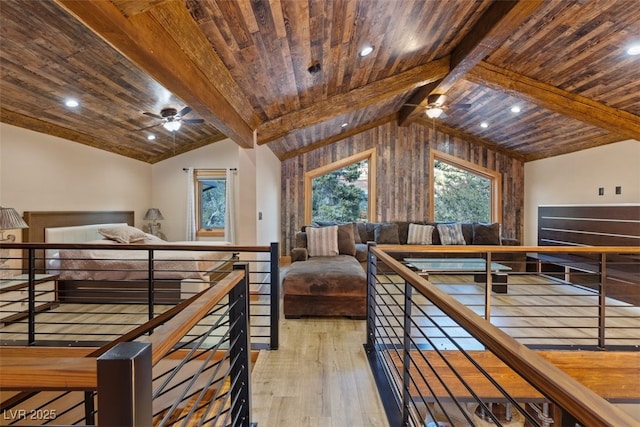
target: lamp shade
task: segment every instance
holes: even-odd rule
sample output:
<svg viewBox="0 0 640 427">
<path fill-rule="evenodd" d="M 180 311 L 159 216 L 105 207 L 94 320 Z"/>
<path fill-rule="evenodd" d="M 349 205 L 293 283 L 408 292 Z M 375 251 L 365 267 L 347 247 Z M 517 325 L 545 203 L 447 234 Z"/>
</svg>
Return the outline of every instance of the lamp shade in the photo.
<svg viewBox="0 0 640 427">
<path fill-rule="evenodd" d="M 439 107 L 435 106 L 437 107 L 433 107 L 426 110 L 426 115 L 431 119 L 440 117 L 441 114 L 442 116 L 443 110 L 443 109 Z"/>
<path fill-rule="evenodd" d="M 16 210 L 12 208 L 8 208 L 0 207 L 0 230 L 23 229 L 28 227 L 28 226 L 21 217 Z"/>
<path fill-rule="evenodd" d="M 144 217 L 144 220 L 152 221 L 159 220 L 164 220 L 164 219 L 159 209 L 155 208 L 152 208 L 148 209 Z"/>
</svg>

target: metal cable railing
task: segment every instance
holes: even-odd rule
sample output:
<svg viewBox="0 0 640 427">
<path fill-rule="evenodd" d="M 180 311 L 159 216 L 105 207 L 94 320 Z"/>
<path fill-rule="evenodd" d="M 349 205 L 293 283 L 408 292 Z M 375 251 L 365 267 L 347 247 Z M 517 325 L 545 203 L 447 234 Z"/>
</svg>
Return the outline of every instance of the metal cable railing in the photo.
<svg viewBox="0 0 640 427">
<path fill-rule="evenodd" d="M 21 267 L 5 268 L 4 280 L 0 280 L 0 321 L 4 326 L 0 331 L 1 345 L 67 345 L 99 346 L 142 324 L 201 291 L 215 285 L 228 274 L 233 262 L 241 261 L 249 263 L 252 349 L 278 349 L 279 290 L 278 243 L 265 247 L 215 246 L 125 245 L 109 246 L 109 251 L 127 251 L 135 255 L 117 262 L 107 259 L 92 259 L 112 266 L 110 270 L 99 270 L 94 266 L 84 267 L 79 263 L 85 259 L 77 255 L 73 267 L 51 266 L 58 259 L 51 255 L 66 250 L 104 249 L 104 245 L 78 244 L 9 244 L 6 249 L 22 249 L 24 256 L 11 258 Z M 166 255 L 168 250 L 202 254 L 198 264 L 192 263 L 186 269 L 183 257 L 174 259 Z M 233 254 L 220 262 L 218 253 Z M 208 270 L 199 270 L 193 266 L 201 265 Z M 79 274 L 80 280 L 73 279 Z M 21 253 L 13 250 L 12 254 Z"/>
<path fill-rule="evenodd" d="M 570 304 L 552 296 L 547 304 L 535 303 L 556 294 L 549 290 L 530 292 L 528 279 L 549 280 L 543 272 L 521 270 L 508 276 L 506 293 L 485 291 L 492 288 L 491 270 L 487 271 L 483 283 L 478 283 L 477 272 L 452 271 L 451 265 L 438 271 L 422 271 L 435 266 L 426 265 L 409 267 L 394 259 L 380 248 L 371 247 L 369 256 L 368 271 L 369 300 L 368 309 L 368 340 L 366 346 L 391 425 L 409 425 L 422 426 L 437 422 L 445 422 L 456 426 L 489 424 L 515 426 L 527 424 L 545 426 L 551 421 L 567 423 L 573 421 L 579 425 L 636 425 L 626 414 L 577 381 L 576 377 L 612 401 L 640 400 L 640 394 L 633 385 L 623 392 L 624 384 L 617 382 L 618 389 L 601 385 L 599 390 L 588 378 L 605 358 L 603 352 L 541 351 L 532 342 L 556 336 L 566 337 L 565 328 L 535 328 L 535 323 L 546 319 L 540 315 L 528 315 L 522 312 L 558 304 L 562 311 L 568 311 Z M 565 366 L 577 352 L 582 359 L 573 362 L 588 364 L 589 369 L 569 369 L 571 376 L 554 365 Z M 516 331 L 518 313 L 533 322 L 523 331 Z M 597 330 L 587 338 L 595 348 L 601 341 Z M 510 306 L 508 299 L 527 295 L 528 305 L 521 301 Z M 617 367 L 622 377 L 634 374 L 624 366 Z M 548 281 L 544 286 L 576 286 Z M 557 349 L 557 341 L 540 343 Z M 526 339 L 535 352 L 518 342 Z M 610 352 L 607 357 L 624 357 Z M 633 360 L 638 354 L 624 354 Z M 490 266 L 491 254 L 485 254 L 487 261 Z M 569 290 L 569 297 L 580 292 Z M 518 337 L 508 336 L 515 331 Z M 511 315 L 502 314 L 511 309 Z M 636 314 L 627 319 L 637 319 Z"/>
<path fill-rule="evenodd" d="M 250 361 L 248 264 L 236 264 L 235 268 L 241 270 L 229 274 L 220 284 L 188 300 L 130 332 L 116 341 L 86 355 L 76 356 L 81 352 L 79 348 L 57 349 L 58 353 L 71 352 L 76 358 L 56 359 L 63 366 L 43 363 L 33 371 L 33 378 L 15 379 L 10 370 L 3 369 L 7 377 L 2 380 L 3 389 L 23 389 L 15 397 L 3 400 L 2 407 L 7 425 L 20 425 L 26 420 L 36 420 L 43 425 L 213 425 L 250 426 L 250 405 L 249 382 Z M 47 384 L 39 372 L 67 372 L 69 378 L 56 380 Z M 68 368 L 92 360 L 86 365 L 89 372 L 73 374 Z M 86 390 L 66 392 L 67 387 Z M 32 346 L 25 350 L 39 350 Z M 61 391 L 37 391 L 46 389 Z"/>
</svg>

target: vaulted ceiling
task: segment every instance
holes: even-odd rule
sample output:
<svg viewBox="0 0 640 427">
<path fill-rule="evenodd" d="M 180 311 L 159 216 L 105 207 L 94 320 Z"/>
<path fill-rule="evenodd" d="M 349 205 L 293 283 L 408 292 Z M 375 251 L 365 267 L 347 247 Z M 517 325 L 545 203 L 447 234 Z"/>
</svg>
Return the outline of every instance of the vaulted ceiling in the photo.
<svg viewBox="0 0 640 427">
<path fill-rule="evenodd" d="M 57 136 L 150 163 L 231 137 L 242 148 L 266 143 L 279 159 L 288 159 L 387 122 L 427 126 L 527 161 L 543 158 L 628 139 L 640 140 L 640 55 L 628 55 L 627 48 L 640 41 L 640 3 L 636 0 L 553 0 L 549 1 L 401 0 L 1 0 L 0 5 L 0 121 Z M 182 119 L 203 119 L 202 123 L 186 123 L 175 133 L 162 128 L 161 109 L 181 110 L 187 105 L 193 110 Z M 434 120 L 425 117 L 429 95 L 444 94 L 444 115 Z M 67 98 L 75 98 L 80 106 L 70 109 L 63 104 Z M 359 56 L 364 46 L 375 48 L 369 56 Z"/>
</svg>

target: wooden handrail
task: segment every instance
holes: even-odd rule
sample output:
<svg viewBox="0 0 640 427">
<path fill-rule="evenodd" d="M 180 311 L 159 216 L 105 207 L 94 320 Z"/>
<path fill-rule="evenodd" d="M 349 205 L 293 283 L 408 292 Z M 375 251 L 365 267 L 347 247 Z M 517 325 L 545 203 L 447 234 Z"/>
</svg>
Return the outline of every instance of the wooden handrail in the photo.
<svg viewBox="0 0 640 427">
<path fill-rule="evenodd" d="M 389 266 L 419 292 L 473 336 L 507 365 L 524 378 L 544 395 L 578 418 L 582 424 L 592 426 L 638 426 L 638 422 L 626 413 L 608 402 L 561 370 L 496 327 L 480 317 L 474 312 L 451 296 L 433 286 L 429 281 L 418 275 L 383 251 L 389 246 L 370 246 L 369 250 L 380 260 Z M 619 248 L 631 253 L 637 252 L 638 248 Z M 481 247 L 474 247 L 467 252 L 479 252 Z M 539 247 L 528 247 L 529 251 L 538 251 Z M 595 248 L 588 248 L 593 252 Z"/>
<path fill-rule="evenodd" d="M 453 245 L 449 246 L 437 245 L 384 245 L 379 244 L 375 247 L 387 252 L 444 253 L 506 253 L 597 253 L 630 254 L 640 253 L 640 247 L 636 246 L 577 246 L 573 247 L 561 246 L 519 246 L 497 245 Z"/>
<path fill-rule="evenodd" d="M 70 357 L 2 357 L 2 373 L 0 381 L 0 388 L 4 390 L 35 391 L 58 390 L 95 390 L 97 386 L 97 359 L 82 356 Z"/>
<path fill-rule="evenodd" d="M 160 361 L 187 332 L 194 326 L 217 304 L 221 301 L 223 297 L 229 293 L 231 289 L 239 283 L 244 278 L 244 271 L 238 270 L 234 270 L 229 274 L 215 286 L 208 289 L 196 300 L 169 321 L 156 329 L 148 341 L 152 346 L 152 364 L 154 365 Z"/>
</svg>

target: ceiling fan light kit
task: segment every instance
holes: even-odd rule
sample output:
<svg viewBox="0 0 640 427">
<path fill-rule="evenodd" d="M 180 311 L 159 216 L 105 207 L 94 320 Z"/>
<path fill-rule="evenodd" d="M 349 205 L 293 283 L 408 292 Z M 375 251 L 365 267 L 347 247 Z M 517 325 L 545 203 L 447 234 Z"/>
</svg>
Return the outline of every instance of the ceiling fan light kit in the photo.
<svg viewBox="0 0 640 427">
<path fill-rule="evenodd" d="M 437 107 L 428 108 L 426 111 L 426 115 L 431 119 L 439 118 L 442 114 L 443 113 L 443 109 L 439 107 L 435 106 Z"/>
<path fill-rule="evenodd" d="M 181 122 L 177 120 L 172 120 L 164 123 L 163 126 L 166 130 L 173 132 L 179 130 L 181 126 Z"/>
<path fill-rule="evenodd" d="M 181 127 L 182 123 L 191 124 L 197 124 L 204 123 L 204 119 L 184 119 L 184 116 L 188 114 L 192 109 L 186 105 L 183 109 L 178 112 L 176 108 L 165 108 L 161 110 L 159 115 L 147 112 L 142 113 L 147 116 L 162 120 L 162 122 L 139 130 L 143 130 L 152 128 L 161 124 L 167 130 L 171 132 L 177 132 Z"/>
</svg>

